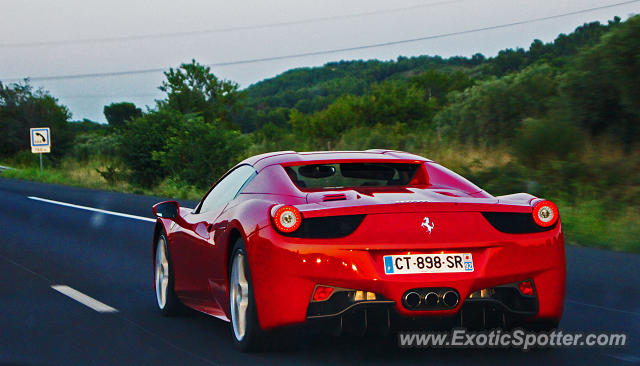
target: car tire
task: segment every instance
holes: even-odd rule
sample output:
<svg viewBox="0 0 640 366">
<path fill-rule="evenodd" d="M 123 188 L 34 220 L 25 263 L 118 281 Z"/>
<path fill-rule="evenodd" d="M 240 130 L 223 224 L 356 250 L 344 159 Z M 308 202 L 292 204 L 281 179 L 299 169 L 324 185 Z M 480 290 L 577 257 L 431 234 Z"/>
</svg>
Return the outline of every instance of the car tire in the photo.
<svg viewBox="0 0 640 366">
<path fill-rule="evenodd" d="M 159 308 L 163 315 L 168 316 L 174 316 L 180 313 L 182 306 L 174 290 L 174 271 L 170 255 L 166 234 L 163 232 L 158 235 L 156 244 L 154 264 L 154 285 L 157 303 Z"/>
<path fill-rule="evenodd" d="M 264 348 L 264 332 L 259 325 L 248 260 L 246 249 L 242 239 L 238 239 L 234 245 L 230 259 L 229 266 L 229 295 L 231 318 L 231 333 L 235 346 L 240 350 L 244 352 L 251 352 L 260 350 Z"/>
</svg>

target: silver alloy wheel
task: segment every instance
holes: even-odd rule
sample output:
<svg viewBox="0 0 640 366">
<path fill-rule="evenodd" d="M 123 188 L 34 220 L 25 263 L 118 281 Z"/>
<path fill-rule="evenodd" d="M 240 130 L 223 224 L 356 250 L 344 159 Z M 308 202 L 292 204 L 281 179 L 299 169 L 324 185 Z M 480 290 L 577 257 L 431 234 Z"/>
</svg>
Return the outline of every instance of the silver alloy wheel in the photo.
<svg viewBox="0 0 640 366">
<path fill-rule="evenodd" d="M 155 286 L 158 305 L 160 309 L 164 309 L 166 305 L 169 279 L 169 266 L 166 251 L 165 239 L 162 235 L 158 241 L 156 250 L 155 267 Z"/>
<path fill-rule="evenodd" d="M 249 300 L 249 286 L 245 270 L 245 262 L 244 255 L 239 252 L 234 257 L 232 263 L 232 269 L 230 283 L 230 295 L 232 324 L 234 333 L 237 340 L 241 342 L 244 337 L 246 332 L 247 316 L 247 311 Z"/>
</svg>

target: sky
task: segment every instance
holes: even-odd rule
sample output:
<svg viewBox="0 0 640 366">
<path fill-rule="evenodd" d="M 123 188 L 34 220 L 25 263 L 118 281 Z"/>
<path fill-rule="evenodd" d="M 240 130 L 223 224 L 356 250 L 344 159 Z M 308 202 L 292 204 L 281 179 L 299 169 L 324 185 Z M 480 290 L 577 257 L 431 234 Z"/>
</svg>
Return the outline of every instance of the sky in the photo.
<svg viewBox="0 0 640 366">
<path fill-rule="evenodd" d="M 237 82 L 243 88 L 293 68 L 320 66 L 330 61 L 364 59 L 390 60 L 402 56 L 435 55 L 446 57 L 479 53 L 489 57 L 506 48 L 528 47 L 535 38 L 549 43 L 561 33 L 569 33 L 583 23 L 594 21 L 606 22 L 617 15 L 624 19 L 640 12 L 640 1 L 616 0 L 399 0 L 392 1 L 374 0 L 264 0 L 260 1 L 238 0 L 171 0 L 140 1 L 132 0 L 93 1 L 89 0 L 0 0 L 0 82 L 9 83 L 31 76 L 33 86 L 45 88 L 72 112 L 74 120 L 88 119 L 104 123 L 103 106 L 113 102 L 130 101 L 141 107 L 155 107 L 155 99 L 163 99 L 163 93 L 157 89 L 163 79 L 162 71 L 133 74 L 57 79 L 39 79 L 43 77 L 111 73 L 135 70 L 164 70 L 194 59 L 202 64 L 213 64 L 356 47 L 461 32 L 548 17 L 626 2 L 618 6 L 507 27 L 385 46 L 249 63 L 213 66 L 212 71 L 219 77 Z"/>
</svg>

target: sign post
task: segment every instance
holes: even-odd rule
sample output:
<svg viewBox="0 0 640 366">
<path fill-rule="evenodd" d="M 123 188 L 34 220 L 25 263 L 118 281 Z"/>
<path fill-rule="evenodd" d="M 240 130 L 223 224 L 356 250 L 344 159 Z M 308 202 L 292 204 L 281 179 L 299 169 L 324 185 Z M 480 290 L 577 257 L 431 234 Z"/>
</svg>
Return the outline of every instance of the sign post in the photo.
<svg viewBox="0 0 640 366">
<path fill-rule="evenodd" d="M 51 148 L 50 133 L 50 128 L 46 127 L 41 127 L 37 128 L 30 128 L 30 137 L 31 149 L 32 153 L 39 153 L 40 168 L 41 174 L 43 170 L 42 153 L 50 153 Z"/>
</svg>

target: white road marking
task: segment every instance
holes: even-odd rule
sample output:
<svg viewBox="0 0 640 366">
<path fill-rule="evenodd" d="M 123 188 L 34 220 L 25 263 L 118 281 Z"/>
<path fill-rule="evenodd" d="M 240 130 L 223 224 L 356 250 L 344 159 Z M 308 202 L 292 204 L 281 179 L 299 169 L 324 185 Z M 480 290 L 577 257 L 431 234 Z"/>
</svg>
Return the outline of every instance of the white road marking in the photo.
<svg viewBox="0 0 640 366">
<path fill-rule="evenodd" d="M 640 357 L 638 356 L 633 355 L 629 354 L 609 354 L 606 356 L 612 357 L 619 360 L 628 362 L 633 363 L 640 363 Z"/>
<path fill-rule="evenodd" d="M 128 214 L 112 211 L 105 210 L 91 207 L 78 205 L 59 201 L 51 200 L 32 196 L 30 196 L 27 198 L 35 200 L 64 206 L 92 211 L 111 215 L 123 217 L 145 221 L 151 222 L 155 222 L 156 220 L 152 218 L 145 217 Z"/>
<path fill-rule="evenodd" d="M 109 313 L 118 312 L 118 310 L 109 306 L 78 291 L 68 286 L 64 285 L 52 285 L 51 288 L 77 301 L 86 306 L 91 308 L 96 311 L 102 313 Z"/>
<path fill-rule="evenodd" d="M 627 314 L 638 316 L 640 316 L 640 313 L 637 312 L 618 309 L 605 306 L 603 306 L 587 303 L 582 302 L 570 299 L 565 299 L 566 302 L 569 303 L 593 308 L 615 312 Z"/>
</svg>

